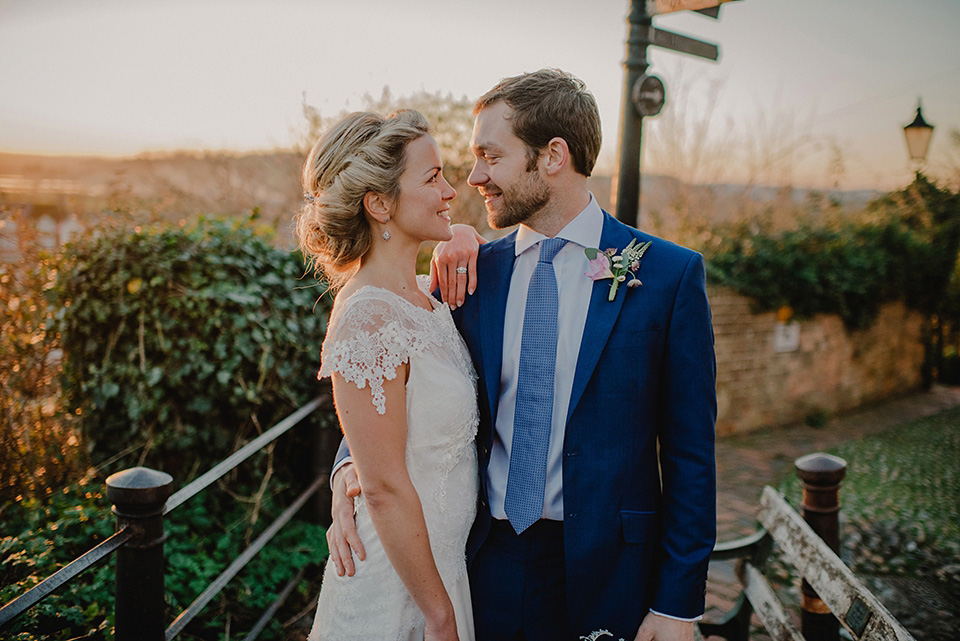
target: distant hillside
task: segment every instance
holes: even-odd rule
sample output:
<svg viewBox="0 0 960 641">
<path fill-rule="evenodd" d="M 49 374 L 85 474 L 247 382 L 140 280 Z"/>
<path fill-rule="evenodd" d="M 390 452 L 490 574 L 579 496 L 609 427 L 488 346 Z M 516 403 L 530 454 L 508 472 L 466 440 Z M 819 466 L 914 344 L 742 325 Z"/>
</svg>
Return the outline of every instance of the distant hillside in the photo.
<svg viewBox="0 0 960 641">
<path fill-rule="evenodd" d="M 146 154 L 130 158 L 116 158 L 30 155 L 0 153 L 0 204 L 40 198 L 45 191 L 88 197 L 86 208 L 125 208 L 175 220 L 196 213 L 239 215 L 259 207 L 263 219 L 284 229 L 301 202 L 299 179 L 302 155 L 292 152 L 279 151 L 268 153 L 233 154 L 219 153 L 188 153 Z M 691 185 L 667 176 L 643 175 L 642 182 L 643 215 L 640 225 L 672 238 L 679 218 L 685 223 L 723 222 L 758 208 L 801 206 L 813 199 L 830 199 L 847 207 L 859 208 L 880 194 L 873 191 L 828 192 L 755 185 Z M 456 185 L 461 195 L 455 202 L 455 219 L 471 221 L 483 220 L 482 204 L 467 185 Z M 610 211 L 611 176 L 591 176 L 589 185 L 602 208 Z"/>
<path fill-rule="evenodd" d="M 302 158 L 290 151 L 265 154 L 232 155 L 216 153 L 194 154 L 185 153 L 146 155 L 130 158 L 112 158 L 0 154 L 0 193 L 5 201 L 12 202 L 18 197 L 30 199 L 40 197 L 55 184 L 56 190 L 90 198 L 100 205 L 125 207 L 133 211 L 147 211 L 162 217 L 178 217 L 195 213 L 203 213 L 231 215 L 245 213 L 258 206 L 265 219 L 273 220 L 290 215 L 300 202 L 299 174 Z"/>
</svg>

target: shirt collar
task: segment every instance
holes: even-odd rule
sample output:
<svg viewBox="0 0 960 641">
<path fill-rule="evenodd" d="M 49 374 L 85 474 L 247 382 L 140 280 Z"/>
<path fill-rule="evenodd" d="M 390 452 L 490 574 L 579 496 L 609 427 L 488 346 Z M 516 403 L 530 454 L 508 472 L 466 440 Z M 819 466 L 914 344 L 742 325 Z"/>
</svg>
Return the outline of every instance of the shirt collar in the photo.
<svg viewBox="0 0 960 641">
<path fill-rule="evenodd" d="M 583 248 L 595 247 L 599 246 L 603 223 L 603 213 L 591 192 L 590 199 L 586 207 L 558 233 L 556 237 L 562 238 Z M 515 245 L 515 255 L 518 256 L 529 248 L 543 240 L 546 236 L 521 223 L 518 229 Z"/>
</svg>

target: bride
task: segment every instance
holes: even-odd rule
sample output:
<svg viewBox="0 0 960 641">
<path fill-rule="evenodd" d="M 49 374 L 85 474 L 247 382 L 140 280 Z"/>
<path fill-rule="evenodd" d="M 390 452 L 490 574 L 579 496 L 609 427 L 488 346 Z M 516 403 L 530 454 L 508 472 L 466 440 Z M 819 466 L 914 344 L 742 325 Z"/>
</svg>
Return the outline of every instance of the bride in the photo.
<svg viewBox="0 0 960 641">
<path fill-rule="evenodd" d="M 473 621 L 464 549 L 475 512 L 478 477 L 474 437 L 478 423 L 474 369 L 447 307 L 429 295 L 425 278 L 416 276 L 416 257 L 422 241 L 450 239 L 449 201 L 457 194 L 443 176 L 439 149 L 422 114 L 408 109 L 384 118 L 372 113 L 355 113 L 342 120 L 315 144 L 304 165 L 302 179 L 306 202 L 295 223 L 300 249 L 338 290 L 322 349 L 320 377 L 331 376 L 337 413 L 359 475 L 362 491 L 357 502 L 357 529 L 367 554 L 352 577 L 339 576 L 332 563 L 327 563 L 310 640 L 473 641 Z"/>
</svg>

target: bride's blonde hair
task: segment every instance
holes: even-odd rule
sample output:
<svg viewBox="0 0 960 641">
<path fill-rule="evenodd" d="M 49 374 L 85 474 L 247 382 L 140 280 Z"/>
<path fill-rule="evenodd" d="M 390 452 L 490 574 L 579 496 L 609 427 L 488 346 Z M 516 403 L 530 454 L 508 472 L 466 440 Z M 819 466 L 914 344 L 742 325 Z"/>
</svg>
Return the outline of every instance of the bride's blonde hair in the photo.
<svg viewBox="0 0 960 641">
<path fill-rule="evenodd" d="M 395 199 L 399 194 L 399 179 L 405 167 L 405 151 L 408 144 L 428 133 L 428 122 L 422 114 L 414 110 L 403 110 L 385 117 L 369 112 L 358 112 L 346 116 L 321 137 L 312 148 L 303 166 L 301 179 L 305 202 L 295 218 L 295 232 L 299 247 L 311 267 L 318 275 L 322 273 L 336 288 L 350 277 L 371 245 L 373 233 L 363 202 L 364 194 L 374 191 Z"/>
</svg>

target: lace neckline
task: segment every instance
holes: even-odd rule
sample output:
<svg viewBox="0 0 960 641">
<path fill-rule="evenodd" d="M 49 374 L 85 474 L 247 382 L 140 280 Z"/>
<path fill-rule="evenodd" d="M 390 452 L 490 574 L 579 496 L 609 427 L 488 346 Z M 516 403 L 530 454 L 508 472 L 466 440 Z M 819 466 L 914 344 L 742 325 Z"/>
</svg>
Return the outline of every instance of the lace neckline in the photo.
<svg viewBox="0 0 960 641">
<path fill-rule="evenodd" d="M 410 307 L 426 314 L 434 314 L 445 306 L 442 302 L 438 301 L 432 294 L 421 289 L 419 290 L 427 296 L 433 308 L 429 310 L 418 305 L 389 289 L 374 285 L 363 285 L 348 297 L 347 301 L 364 291 L 370 289 L 378 291 L 385 292 L 401 301 Z"/>
</svg>

